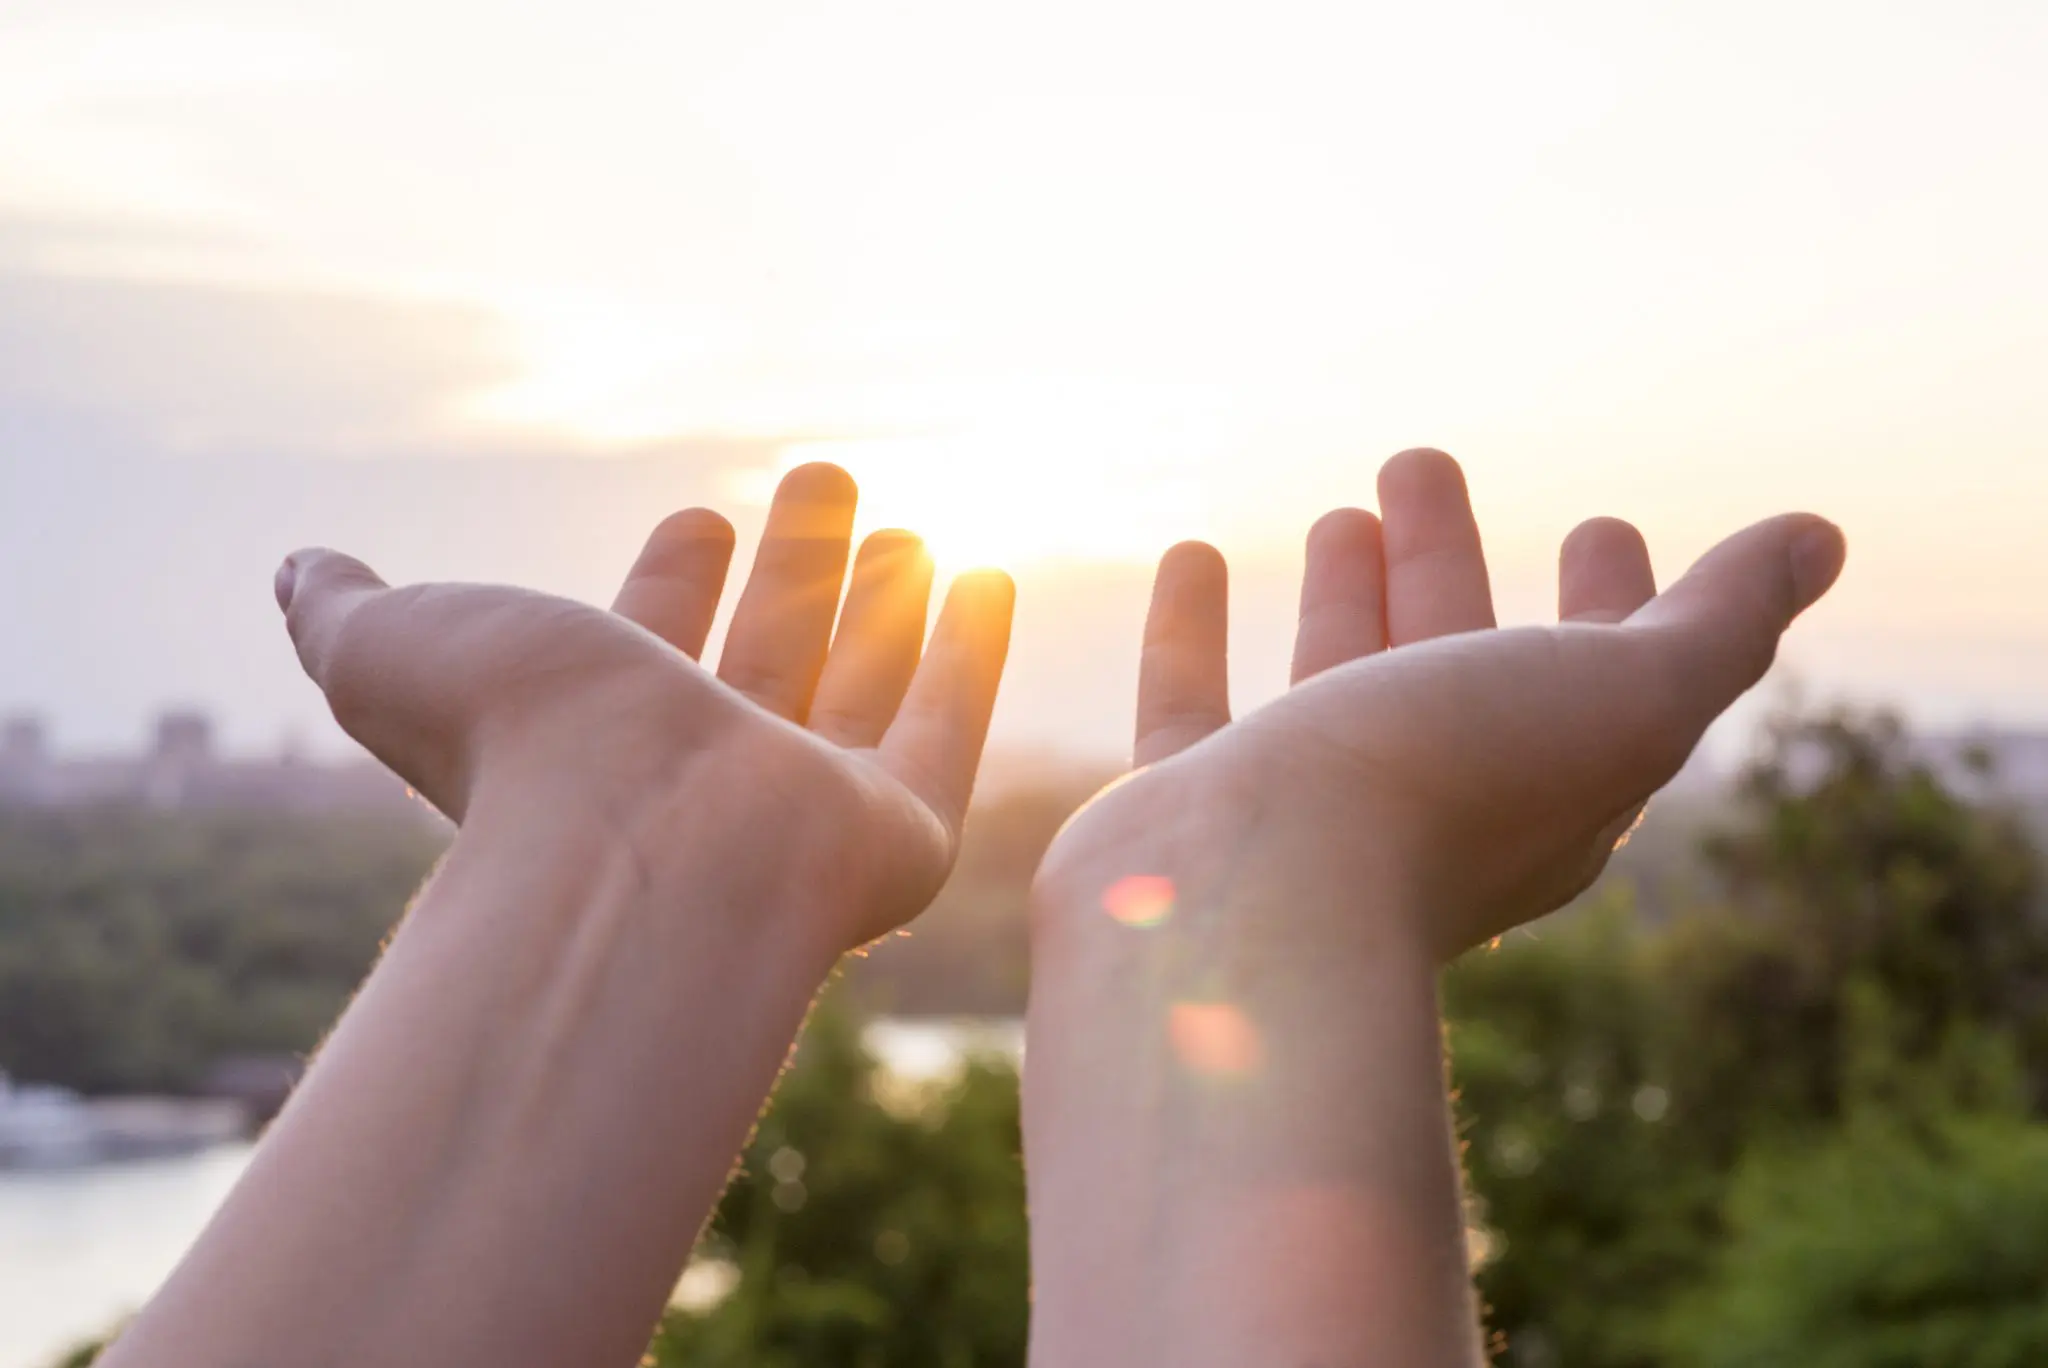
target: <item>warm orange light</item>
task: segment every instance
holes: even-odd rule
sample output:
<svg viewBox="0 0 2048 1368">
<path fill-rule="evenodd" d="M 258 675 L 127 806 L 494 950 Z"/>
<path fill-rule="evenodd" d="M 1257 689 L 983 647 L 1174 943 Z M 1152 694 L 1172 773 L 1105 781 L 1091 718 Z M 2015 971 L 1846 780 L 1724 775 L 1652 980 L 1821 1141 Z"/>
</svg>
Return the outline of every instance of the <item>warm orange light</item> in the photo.
<svg viewBox="0 0 2048 1368">
<path fill-rule="evenodd" d="M 1119 880 L 1108 888 L 1103 895 L 1103 907 L 1115 920 L 1132 927 L 1152 927 L 1164 922 L 1173 910 L 1174 888 L 1172 881 L 1164 876 L 1132 875 Z"/>
<path fill-rule="evenodd" d="M 1169 1016 L 1169 1038 L 1182 1064 L 1196 1074 L 1231 1079 L 1246 1076 L 1258 1069 L 1263 1061 L 1263 1045 L 1256 1027 L 1242 1011 L 1229 1003 L 1174 1003 Z"/>
</svg>

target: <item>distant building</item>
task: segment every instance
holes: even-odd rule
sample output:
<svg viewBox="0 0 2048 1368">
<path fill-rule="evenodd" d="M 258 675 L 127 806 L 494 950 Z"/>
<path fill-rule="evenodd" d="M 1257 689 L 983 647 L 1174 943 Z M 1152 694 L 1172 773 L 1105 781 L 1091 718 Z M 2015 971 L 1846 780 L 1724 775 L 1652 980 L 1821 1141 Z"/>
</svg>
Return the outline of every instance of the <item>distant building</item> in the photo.
<svg viewBox="0 0 2048 1368">
<path fill-rule="evenodd" d="M 288 748 L 272 757 L 231 757 L 220 752 L 212 718 L 196 710 L 171 710 L 157 718 L 151 744 L 142 752 L 125 755 L 65 755 L 54 751 L 42 718 L 22 714 L 0 721 L 0 807 L 57 808 L 122 805 L 172 809 L 249 810 L 295 812 L 386 811 L 424 814 L 427 810 L 392 773 L 370 758 L 336 762 L 312 762 Z"/>
</svg>

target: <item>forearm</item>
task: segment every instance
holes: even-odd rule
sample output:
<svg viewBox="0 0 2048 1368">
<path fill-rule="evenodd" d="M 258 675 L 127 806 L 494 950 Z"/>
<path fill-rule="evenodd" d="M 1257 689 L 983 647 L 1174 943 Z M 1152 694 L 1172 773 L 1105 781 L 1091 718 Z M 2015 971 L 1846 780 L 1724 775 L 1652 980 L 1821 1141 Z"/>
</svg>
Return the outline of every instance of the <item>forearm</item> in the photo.
<svg viewBox="0 0 2048 1368">
<path fill-rule="evenodd" d="M 213 1225 L 108 1362 L 222 1368 L 243 1364 L 628 1365 L 635 1361 L 833 955 L 798 932 L 784 870 L 741 870 L 717 831 L 680 838 L 655 861 L 612 831 L 477 812 Z"/>
<path fill-rule="evenodd" d="M 1238 892 L 1199 877 L 1177 881 L 1173 909 L 1154 927 L 1119 925 L 1087 888 L 1068 887 L 1038 911 L 1025 1085 L 1025 1135 L 1031 1187 L 1034 1290 L 1033 1363 L 1062 1368 L 1136 1364 L 1407 1365 L 1465 1368 L 1480 1361 L 1442 1069 L 1433 962 L 1418 940 L 1390 929 L 1404 923 L 1347 907 L 1360 934 L 1344 943 L 1304 947 L 1213 939 L 1205 901 L 1251 897 L 1229 921 L 1277 932 L 1290 921 L 1277 900 L 1315 893 L 1234 879 Z"/>
</svg>

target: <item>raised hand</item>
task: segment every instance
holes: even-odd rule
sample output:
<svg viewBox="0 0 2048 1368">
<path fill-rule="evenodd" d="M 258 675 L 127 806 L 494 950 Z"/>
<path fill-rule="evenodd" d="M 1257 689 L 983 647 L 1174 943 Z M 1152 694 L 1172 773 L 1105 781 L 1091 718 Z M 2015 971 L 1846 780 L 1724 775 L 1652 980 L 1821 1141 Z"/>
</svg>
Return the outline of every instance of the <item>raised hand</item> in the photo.
<svg viewBox="0 0 2048 1368">
<path fill-rule="evenodd" d="M 1084 807 L 1055 840 L 1034 884 L 1024 1123 L 1033 1222 L 1034 1362 L 1049 1366 L 1393 1363 L 1463 1368 L 1483 1361 L 1470 1295 L 1438 1036 L 1433 971 L 1448 956 L 1561 905 L 1594 878 L 1645 799 L 1678 770 L 1710 722 L 1768 669 L 1781 633 L 1836 579 L 1845 553 L 1839 531 L 1810 515 L 1773 518 L 1728 538 L 1658 596 L 1641 536 L 1624 523 L 1598 519 L 1576 529 L 1561 551 L 1558 625 L 1496 630 L 1482 546 L 1457 465 L 1437 451 L 1396 456 L 1380 474 L 1381 519 L 1354 509 L 1328 515 L 1310 534 L 1291 691 L 1233 723 L 1226 694 L 1226 569 L 1212 548 L 1186 543 L 1163 559 L 1145 632 L 1134 774 Z"/>
<path fill-rule="evenodd" d="M 276 584 L 298 652 L 344 727 L 463 825 L 453 846 L 216 1219 L 106 1361 L 174 1368 L 298 1361 L 513 1368 L 636 1362 L 818 987 L 842 952 L 918 913 L 948 871 L 1005 655 L 1012 590 L 1000 575 L 957 581 L 928 651 L 921 648 L 932 566 L 914 537 L 879 533 L 863 546 L 841 607 L 855 492 L 843 471 L 810 465 L 785 479 L 716 677 L 698 666 L 733 547 L 731 528 L 702 510 L 676 515 L 654 532 L 611 612 L 515 589 L 456 584 L 390 589 L 358 561 L 316 550 L 291 557 Z"/>
<path fill-rule="evenodd" d="M 911 533 L 877 532 L 862 546 L 841 608 L 857 491 L 839 468 L 815 464 L 792 471 L 777 493 L 750 580 L 734 615 L 716 676 L 698 665 L 723 589 L 735 534 L 719 514 L 692 508 L 656 528 L 609 612 L 512 587 L 439 583 L 391 589 L 360 561 L 328 551 L 297 552 L 279 573 L 279 596 L 301 659 L 346 730 L 458 822 L 486 809 L 519 822 L 593 816 L 649 861 L 706 812 L 755 820 L 755 858 L 802 864 L 832 896 L 817 899 L 844 948 L 881 934 L 920 911 L 949 870 L 1004 661 L 1013 591 L 1001 574 L 968 575 L 955 583 L 928 652 L 923 641 L 933 563 Z"/>
<path fill-rule="evenodd" d="M 1557 626 L 1496 630 L 1483 548 L 1458 466 L 1446 455 L 1424 449 L 1393 458 L 1379 477 L 1384 523 L 1359 509 L 1330 513 L 1310 532 L 1291 692 L 1233 726 L 1225 675 L 1226 569 L 1213 548 L 1189 542 L 1163 559 L 1147 624 L 1138 709 L 1135 775 L 1071 824 L 1047 865 L 1046 878 L 1059 881 L 1132 825 L 1213 825 L 1239 839 L 1251 814 L 1293 853 L 1313 854 L 1327 874 L 1394 889 L 1428 916 L 1425 936 L 1443 957 L 1563 904 L 1592 881 L 1646 799 L 1678 771 L 1708 725 L 1768 669 L 1782 631 L 1832 584 L 1843 562 L 1841 533 L 1810 514 L 1776 517 L 1726 539 L 1660 596 L 1641 534 L 1621 520 L 1598 518 L 1577 527 L 1561 548 Z"/>
</svg>

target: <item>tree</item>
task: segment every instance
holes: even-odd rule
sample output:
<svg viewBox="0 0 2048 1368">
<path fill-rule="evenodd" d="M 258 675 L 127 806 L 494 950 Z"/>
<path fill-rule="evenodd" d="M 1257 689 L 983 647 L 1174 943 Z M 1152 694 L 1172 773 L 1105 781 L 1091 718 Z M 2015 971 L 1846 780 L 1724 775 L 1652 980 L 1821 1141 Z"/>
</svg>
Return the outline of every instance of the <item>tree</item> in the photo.
<svg viewBox="0 0 2048 1368">
<path fill-rule="evenodd" d="M 1860 1121 L 1820 1148 L 1760 1155 L 1745 1167 L 1731 1198 L 1731 1233 L 1710 1287 L 1673 1323 L 1677 1360 L 1694 1368 L 2019 1368 L 2048 1362 L 2048 1300 L 2042 1297 L 2042 1270 L 2048 1267 L 2048 1128 L 2013 1117 L 1948 1118 L 1930 1133 L 1873 1120 Z"/>
<path fill-rule="evenodd" d="M 863 1048 L 853 1020 L 828 1007 L 816 1014 L 723 1202 L 701 1256 L 723 1262 L 738 1281 L 709 1311 L 672 1310 L 655 1339 L 649 1362 L 661 1368 L 1018 1368 L 1025 1362 L 1028 1268 L 1015 1070 L 1002 1060 L 971 1061 L 956 1082 L 937 1087 L 912 1087 L 885 1074 Z"/>
<path fill-rule="evenodd" d="M 2048 1068 L 2048 935 L 2039 916 L 2040 864 L 2023 821 L 2004 805 L 1950 788 L 1890 718 L 1837 713 L 1779 723 L 1737 790 L 1736 822 L 1706 846 L 1721 885 L 1713 900 L 1654 926 L 1635 919 L 1621 888 L 1453 969 L 1445 989 L 1476 1211 L 1494 1245 L 1478 1280 L 1509 1364 L 1639 1368 L 1670 1362 L 1674 1310 L 1712 1278 L 1730 1230 L 1729 1194 L 1754 1155 L 1834 1145 L 1855 1117 L 1881 1113 L 1908 1134 L 1933 1135 L 1959 1114 L 2038 1112 Z"/>
</svg>

